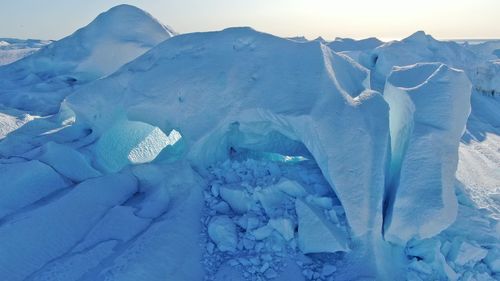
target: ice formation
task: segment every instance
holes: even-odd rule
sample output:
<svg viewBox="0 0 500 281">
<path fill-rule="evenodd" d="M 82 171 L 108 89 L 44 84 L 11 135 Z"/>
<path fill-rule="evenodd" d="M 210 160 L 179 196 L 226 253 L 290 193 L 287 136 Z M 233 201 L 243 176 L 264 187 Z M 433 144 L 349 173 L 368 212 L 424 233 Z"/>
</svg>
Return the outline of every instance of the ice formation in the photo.
<svg viewBox="0 0 500 281">
<path fill-rule="evenodd" d="M 107 79 L 103 79 L 72 95 L 66 101 L 67 106 L 73 109 L 81 122 L 89 122 L 95 132 L 105 131 L 116 117 L 117 112 L 123 112 L 132 119 L 154 125 L 166 132 L 174 128 L 183 136 L 188 157 L 198 167 L 223 159 L 231 147 L 235 149 L 244 148 L 272 152 L 278 141 L 287 141 L 279 148 L 282 155 L 286 155 L 298 149 L 303 153 L 311 153 L 316 160 L 344 206 L 353 231 L 360 235 L 370 231 L 379 231 L 382 214 L 382 201 L 384 186 L 384 167 L 376 164 L 385 161 L 388 147 L 388 108 L 380 94 L 365 90 L 368 82 L 368 73 L 362 68 L 317 42 L 297 43 L 254 31 L 248 28 L 234 28 L 219 32 L 183 35 L 168 40 Z M 95 109 L 109 106 L 113 102 L 113 109 L 96 114 Z M 341 114 L 341 118 L 324 113 L 326 109 Z M 130 83 L 125 87 L 118 82 L 126 78 Z M 316 84 L 307 83 L 311 79 L 318 79 L 323 82 Z M 167 64 L 156 64 L 162 60 L 172 61 Z M 354 125 L 365 129 L 351 130 Z M 136 91 L 137 86 L 141 88 L 140 96 Z M 174 81 L 187 81 L 181 85 Z M 175 65 L 184 65 L 181 70 Z M 267 63 L 271 58 L 275 63 Z M 93 90 L 105 88 L 110 90 Z M 279 139 L 268 139 L 275 136 Z M 153 79 L 159 76 L 163 79 Z M 289 98 L 291 92 L 294 98 Z"/>
<path fill-rule="evenodd" d="M 0 102 L 5 105 L 14 108 L 47 114 L 57 112 L 61 101 L 64 97 L 73 92 L 76 87 L 112 73 L 124 64 L 142 54 L 164 40 L 174 35 L 175 33 L 154 19 L 147 13 L 135 7 L 127 5 L 119 5 L 100 15 L 88 25 L 80 29 L 71 35 L 46 46 L 33 54 L 4 67 L 0 68 L 1 83 Z"/>
<path fill-rule="evenodd" d="M 178 35 L 143 11 L 125 4 L 100 15 L 90 25 L 20 60 L 0 68 L 0 280 L 250 280 L 498 280 L 500 275 L 500 204 L 498 82 L 497 43 L 491 42 L 475 46 L 439 41 L 420 31 L 403 40 L 383 43 L 373 37 L 365 40 L 337 39 L 331 42 L 298 38 L 285 39 L 246 28 Z"/>
<path fill-rule="evenodd" d="M 118 120 L 113 126 L 100 137 L 95 146 L 95 155 L 101 167 L 106 170 L 112 172 L 117 172 L 129 164 L 134 164 L 149 163 L 155 159 L 165 147 L 174 145 L 181 137 L 177 131 L 173 130 L 170 135 L 166 135 L 162 130 L 146 123 L 136 121 Z"/>
<path fill-rule="evenodd" d="M 384 97 L 391 108 L 390 119 L 392 153 L 390 187 L 390 207 L 385 220 L 386 225 L 385 236 L 387 240 L 404 245 L 412 238 L 420 239 L 435 236 L 454 222 L 457 212 L 457 203 L 454 190 L 455 174 L 458 158 L 456 150 L 465 128 L 465 123 L 470 111 L 470 103 L 471 85 L 463 71 L 449 68 L 442 64 L 419 64 L 407 67 L 395 68 L 388 78 L 384 90 Z"/>
</svg>

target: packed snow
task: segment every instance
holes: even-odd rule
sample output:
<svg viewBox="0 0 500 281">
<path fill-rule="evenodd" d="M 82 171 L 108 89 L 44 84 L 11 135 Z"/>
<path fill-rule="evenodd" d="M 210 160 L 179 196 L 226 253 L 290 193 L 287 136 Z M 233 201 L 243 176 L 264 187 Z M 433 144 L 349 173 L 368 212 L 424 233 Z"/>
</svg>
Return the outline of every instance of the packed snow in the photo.
<svg viewBox="0 0 500 281">
<path fill-rule="evenodd" d="M 246 27 L 179 35 L 142 10 L 129 5 L 121 5 L 99 15 L 92 23 L 56 42 L 0 39 L 0 64 L 5 50 L 15 50 L 17 61 L 0 66 L 0 276 L 0 280 L 205 280 L 215 281 L 312 280 L 500 280 L 500 88 L 499 45 L 497 40 L 474 45 L 438 40 L 420 31 L 400 41 L 383 42 L 375 38 L 356 40 L 341 37 L 329 42 L 320 37 L 310 41 L 302 37 L 282 38 Z"/>
</svg>

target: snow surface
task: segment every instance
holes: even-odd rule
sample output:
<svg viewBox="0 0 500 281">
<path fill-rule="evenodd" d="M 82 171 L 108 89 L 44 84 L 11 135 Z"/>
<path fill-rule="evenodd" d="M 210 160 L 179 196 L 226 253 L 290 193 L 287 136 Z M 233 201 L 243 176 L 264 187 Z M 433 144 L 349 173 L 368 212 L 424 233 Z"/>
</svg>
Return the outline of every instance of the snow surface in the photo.
<svg viewBox="0 0 500 281">
<path fill-rule="evenodd" d="M 285 39 L 246 28 L 177 35 L 142 10 L 122 4 L 98 16 L 91 24 L 23 59 L 0 68 L 0 280 L 322 280 L 500 280 L 500 149 L 497 42 L 474 45 L 441 42 L 420 31 L 403 40 L 384 43 L 372 38 L 365 40 L 337 39 L 329 43 L 321 38 L 311 41 L 300 38 Z M 7 48 L 15 42 L 1 39 L 0 48 Z"/>
</svg>

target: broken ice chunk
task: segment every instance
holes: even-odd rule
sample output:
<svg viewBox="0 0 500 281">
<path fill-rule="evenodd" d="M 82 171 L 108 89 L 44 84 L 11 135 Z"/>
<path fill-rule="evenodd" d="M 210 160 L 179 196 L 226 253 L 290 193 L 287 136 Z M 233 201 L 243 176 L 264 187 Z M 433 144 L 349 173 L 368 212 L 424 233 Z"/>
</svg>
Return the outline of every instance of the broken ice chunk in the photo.
<svg viewBox="0 0 500 281">
<path fill-rule="evenodd" d="M 307 195 L 307 193 L 303 186 L 300 184 L 298 182 L 286 179 L 282 179 L 280 182 L 275 185 L 275 189 L 276 188 L 292 197 L 302 197 Z"/>
<path fill-rule="evenodd" d="M 323 197 L 313 196 L 311 195 L 306 198 L 307 202 L 308 202 L 318 207 L 325 209 L 331 209 L 333 206 L 333 202 L 332 198 L 327 197 Z"/>
<path fill-rule="evenodd" d="M 279 218 L 275 219 L 270 219 L 269 222 L 269 226 L 270 226 L 275 230 L 280 233 L 283 238 L 287 241 L 289 241 L 294 238 L 294 224 L 290 219 L 286 218 Z"/>
<path fill-rule="evenodd" d="M 241 214 L 249 211 L 253 205 L 253 201 L 243 188 L 232 187 L 226 186 L 222 186 L 219 191 L 221 198 L 229 204 L 231 208 L 236 212 Z"/>
<path fill-rule="evenodd" d="M 267 215 L 272 218 L 278 216 L 280 216 L 282 211 L 283 211 L 283 207 L 285 203 L 288 199 L 283 192 L 275 188 L 271 187 L 262 190 L 257 194 L 257 198 L 258 198 Z"/>
<path fill-rule="evenodd" d="M 488 252 L 487 250 L 480 247 L 467 242 L 462 242 L 457 239 L 452 242 L 452 247 L 448 255 L 448 259 L 454 263 L 459 266 L 463 266 L 469 263 L 474 264 L 481 260 L 487 256 Z"/>
<path fill-rule="evenodd" d="M 321 274 L 324 278 L 325 277 L 332 275 L 337 269 L 334 265 L 328 264 L 324 264 L 322 269 Z"/>
<path fill-rule="evenodd" d="M 485 262 L 488 266 L 492 272 L 496 273 L 500 273 L 500 250 L 498 249 L 493 249 L 489 251 L 488 256 L 485 258 Z"/>
<path fill-rule="evenodd" d="M 208 234 L 211 239 L 217 246 L 221 251 L 226 251 L 235 252 L 238 242 L 236 226 L 231 219 L 227 216 L 214 216 L 210 221 L 208 227 Z"/>
<path fill-rule="evenodd" d="M 298 218 L 298 242 L 300 250 L 304 253 L 332 253 L 340 251 L 348 251 L 347 240 L 346 234 L 340 229 L 326 219 L 322 212 L 300 199 L 295 200 L 296 211 Z"/>
<path fill-rule="evenodd" d="M 219 201 L 213 206 L 213 210 L 221 214 L 228 214 L 230 213 L 230 209 L 229 205 L 225 202 L 223 201 Z"/>
<path fill-rule="evenodd" d="M 237 224 L 243 228 L 248 231 L 257 228 L 259 225 L 259 220 L 256 216 L 252 215 L 245 214 L 238 219 Z"/>
<path fill-rule="evenodd" d="M 252 235 L 254 236 L 256 240 L 261 240 L 265 239 L 271 235 L 273 231 L 273 228 L 267 225 L 262 227 L 261 227 L 252 231 Z"/>
</svg>

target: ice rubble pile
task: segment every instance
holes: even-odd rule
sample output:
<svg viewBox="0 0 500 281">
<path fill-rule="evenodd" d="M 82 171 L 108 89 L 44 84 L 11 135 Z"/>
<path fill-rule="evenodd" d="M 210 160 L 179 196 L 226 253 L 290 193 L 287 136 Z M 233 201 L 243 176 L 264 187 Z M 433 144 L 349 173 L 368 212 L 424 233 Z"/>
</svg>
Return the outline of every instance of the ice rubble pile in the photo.
<svg viewBox="0 0 500 281">
<path fill-rule="evenodd" d="M 456 280 L 460 278 L 497 278 L 500 225 L 478 213 L 461 194 L 458 205 L 454 192 L 457 149 L 470 109 L 470 73 L 455 69 L 476 58 L 471 51 L 455 44 L 445 45 L 420 32 L 400 42 L 381 45 L 374 40 L 359 43 L 343 40 L 344 54 L 339 54 L 318 40 L 305 42 L 283 39 L 248 28 L 232 28 L 217 32 L 196 33 L 171 37 L 173 33 L 144 12 L 124 4 L 103 14 L 88 26 L 25 59 L 0 69 L 7 77 L 0 85 L 0 101 L 19 117 L 23 109 L 38 112 L 60 110 L 55 115 L 39 117 L 24 114 L 25 124 L 12 117 L 4 122 L 10 126 L 0 144 L 0 181 L 6 182 L 7 196 L 0 201 L 0 279 L 13 280 L 164 280 L 165 276 L 177 280 L 353 280 L 367 278 L 386 280 Z M 473 219 L 478 233 L 462 230 Z M 371 81 L 382 93 L 371 91 Z M 349 54 L 373 71 L 357 64 Z M 448 63 L 419 63 L 433 61 Z"/>
<path fill-rule="evenodd" d="M 248 280 L 271 279 L 277 277 L 288 257 L 297 264 L 305 278 L 323 280 L 334 280 L 334 273 L 341 262 L 337 257 L 348 250 L 346 221 L 344 211 L 340 203 L 323 177 L 319 168 L 309 161 L 291 163 L 257 160 L 252 158 L 242 161 L 229 160 L 209 168 L 210 180 L 204 193 L 207 208 L 202 219 L 205 225 L 207 239 L 204 263 L 207 271 L 215 276 L 219 267 L 225 262 L 235 266 L 240 266 Z M 317 254 L 312 260 L 303 254 Z M 322 259 L 330 260 L 329 264 L 323 265 Z"/>
</svg>

